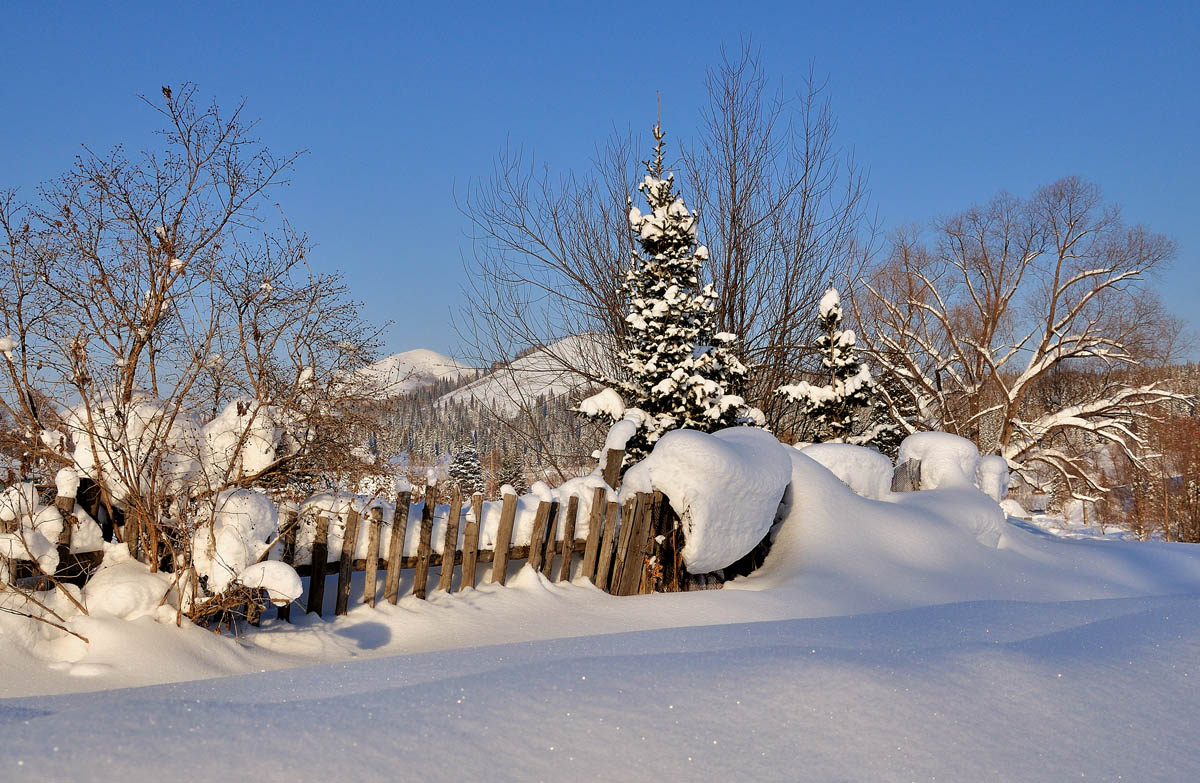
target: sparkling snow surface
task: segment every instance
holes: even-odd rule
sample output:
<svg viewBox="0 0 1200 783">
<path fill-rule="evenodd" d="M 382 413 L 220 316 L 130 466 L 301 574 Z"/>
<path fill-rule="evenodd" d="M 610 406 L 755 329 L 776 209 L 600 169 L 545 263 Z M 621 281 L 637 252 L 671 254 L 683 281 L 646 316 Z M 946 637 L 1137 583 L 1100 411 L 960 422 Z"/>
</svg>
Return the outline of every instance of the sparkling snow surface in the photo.
<svg viewBox="0 0 1200 783">
<path fill-rule="evenodd" d="M 1000 515 L 996 542 L 981 541 L 979 530 L 995 522 L 998 506 L 971 485 L 865 499 L 804 453 L 787 448 L 792 481 L 776 543 L 761 570 L 720 590 L 614 599 L 581 581 L 554 586 L 527 568 L 513 574 L 509 585 L 353 610 L 335 622 L 302 616 L 293 626 L 270 620 L 237 640 L 143 616 L 131 621 L 98 614 L 70 621 L 92 644 L 29 629 L 29 623 L 0 613 L 0 722 L 0 779 L 7 781 L 196 779 L 499 780 L 1069 780 L 1200 780 L 1200 754 L 1174 734 L 1200 718 L 1200 546 L 1061 537 Z"/>
</svg>

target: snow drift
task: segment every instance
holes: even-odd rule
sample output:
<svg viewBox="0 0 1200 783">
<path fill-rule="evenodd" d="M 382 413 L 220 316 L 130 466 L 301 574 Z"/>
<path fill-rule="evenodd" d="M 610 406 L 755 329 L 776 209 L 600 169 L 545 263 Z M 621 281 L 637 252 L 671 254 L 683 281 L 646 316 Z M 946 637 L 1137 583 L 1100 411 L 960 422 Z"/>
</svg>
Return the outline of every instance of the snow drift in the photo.
<svg viewBox="0 0 1200 783">
<path fill-rule="evenodd" d="M 774 521 L 790 476 L 789 449 L 764 430 L 748 427 L 734 427 L 710 435 L 693 430 L 675 430 L 663 436 L 646 459 L 629 469 L 624 478 L 623 493 L 662 491 L 681 520 L 685 541 L 682 557 L 689 572 L 699 574 L 723 568 L 743 557 L 766 536 Z"/>
</svg>

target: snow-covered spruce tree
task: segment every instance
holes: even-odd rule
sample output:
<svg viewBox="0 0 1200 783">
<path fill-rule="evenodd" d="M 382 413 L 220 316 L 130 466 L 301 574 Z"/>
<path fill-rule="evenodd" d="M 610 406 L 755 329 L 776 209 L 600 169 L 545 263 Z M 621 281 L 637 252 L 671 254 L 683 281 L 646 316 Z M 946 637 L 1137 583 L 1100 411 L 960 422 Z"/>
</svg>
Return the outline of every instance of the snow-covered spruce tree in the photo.
<svg viewBox="0 0 1200 783">
<path fill-rule="evenodd" d="M 469 442 L 458 449 L 451 462 L 448 471 L 450 480 L 457 485 L 464 496 L 469 496 L 476 493 L 483 493 L 485 488 L 479 454 L 476 447 Z"/>
<path fill-rule="evenodd" d="M 716 330 L 717 294 L 712 284 L 701 286 L 701 267 L 708 258 L 707 248 L 696 244 L 698 215 L 688 209 L 677 192 L 672 172 L 664 173 L 664 135 L 659 124 L 652 129 L 656 143 L 652 160 L 646 163 L 648 173 L 638 188 L 645 197 L 650 211 L 644 213 L 630 202 L 629 219 L 638 246 L 621 287 L 627 307 L 628 340 L 623 361 L 624 378 L 610 383 L 620 394 L 625 407 L 641 410 L 638 431 L 626 444 L 626 453 L 631 462 L 643 458 L 666 431 L 685 428 L 709 432 L 743 423 L 763 424 L 761 412 L 747 406 L 740 392 L 748 371 L 733 351 L 738 336 Z M 614 412 L 606 410 L 597 414 L 604 418 L 613 418 Z"/>
<path fill-rule="evenodd" d="M 816 345 L 829 376 L 828 383 L 818 386 L 802 381 L 781 387 L 775 392 L 799 404 L 802 414 L 812 422 L 816 430 L 814 440 L 818 442 L 840 442 L 877 447 L 886 453 L 898 447 L 900 432 L 898 427 L 886 414 L 886 406 L 879 397 L 868 366 L 857 358 L 856 335 L 853 330 L 842 329 L 842 310 L 839 293 L 833 287 L 826 291 L 819 304 L 818 326 L 820 333 Z"/>
</svg>

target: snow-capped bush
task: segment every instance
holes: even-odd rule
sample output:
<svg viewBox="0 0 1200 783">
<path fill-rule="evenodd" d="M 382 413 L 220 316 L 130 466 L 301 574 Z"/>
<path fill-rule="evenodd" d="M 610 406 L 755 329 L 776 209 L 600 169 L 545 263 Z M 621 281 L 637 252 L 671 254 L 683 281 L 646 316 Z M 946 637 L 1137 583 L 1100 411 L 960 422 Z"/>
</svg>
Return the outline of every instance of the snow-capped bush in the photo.
<svg viewBox="0 0 1200 783">
<path fill-rule="evenodd" d="M 278 514 L 275 506 L 265 495 L 245 489 L 229 489 L 221 492 L 216 498 L 211 524 L 200 525 L 193 537 L 193 565 L 200 576 L 207 577 L 208 591 L 215 593 L 223 592 L 238 575 L 264 553 L 268 545 L 278 533 Z"/>
</svg>

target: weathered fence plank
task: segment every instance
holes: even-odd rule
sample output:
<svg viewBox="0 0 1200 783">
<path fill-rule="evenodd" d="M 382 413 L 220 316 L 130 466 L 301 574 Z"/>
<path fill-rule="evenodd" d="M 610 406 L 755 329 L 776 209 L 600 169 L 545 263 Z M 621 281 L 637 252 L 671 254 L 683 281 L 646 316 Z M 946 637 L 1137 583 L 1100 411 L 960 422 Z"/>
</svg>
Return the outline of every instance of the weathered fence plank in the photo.
<svg viewBox="0 0 1200 783">
<path fill-rule="evenodd" d="M 405 491 L 397 494 L 395 502 L 395 509 L 389 545 L 384 593 L 385 600 L 394 605 L 398 602 L 402 560 L 409 512 L 410 491 Z"/>
<path fill-rule="evenodd" d="M 321 615 L 323 608 L 323 599 L 328 562 L 328 532 L 329 520 L 327 516 L 319 514 L 316 521 L 313 543 L 311 549 L 311 569 L 308 602 L 306 612 Z"/>
<path fill-rule="evenodd" d="M 638 506 L 638 495 L 624 501 L 621 508 L 621 524 L 614 552 L 613 570 L 610 579 L 609 592 L 614 595 L 619 595 L 625 563 L 629 552 L 630 540 L 635 524 L 636 514 Z"/>
<path fill-rule="evenodd" d="M 544 549 L 544 558 L 541 571 L 545 577 L 550 578 L 557 547 L 558 532 L 560 512 L 560 504 L 556 501 L 552 501 L 548 515 L 546 541 Z"/>
<path fill-rule="evenodd" d="M 624 459 L 625 451 L 621 449 L 611 449 L 606 452 L 606 461 L 602 471 L 602 476 L 606 483 L 614 489 L 619 488 L 621 475 L 620 470 Z"/>
<path fill-rule="evenodd" d="M 460 489 L 456 484 L 452 492 L 443 544 L 443 552 L 438 589 L 447 592 L 452 592 L 452 584 L 454 568 L 455 555 L 458 549 L 458 537 L 463 500 Z M 447 555 L 450 559 L 447 564 Z"/>
<path fill-rule="evenodd" d="M 619 596 L 634 595 L 640 593 L 642 578 L 644 573 L 646 548 L 649 539 L 652 505 L 652 496 L 647 493 L 637 493 L 630 534 L 625 552 L 621 577 L 612 593 Z"/>
<path fill-rule="evenodd" d="M 436 484 L 426 486 L 424 496 L 424 503 L 420 529 L 416 568 L 413 587 L 413 595 L 419 599 L 425 599 L 430 563 L 432 533 L 434 516 L 436 508 L 437 492 Z"/>
<path fill-rule="evenodd" d="M 354 553 L 356 548 L 360 519 L 359 512 L 352 508 L 347 513 L 344 535 L 339 563 L 337 590 L 335 604 L 335 616 L 340 616 L 346 614 L 348 610 Z"/>
<path fill-rule="evenodd" d="M 483 496 L 477 493 L 472 496 L 471 503 L 472 519 L 467 522 L 464 531 L 463 552 L 460 585 L 460 590 L 467 587 L 475 588 L 476 584 L 476 575 L 478 556 L 479 531 L 482 520 L 483 508 Z"/>
<path fill-rule="evenodd" d="M 281 558 L 283 562 L 289 565 L 295 565 L 295 546 L 298 517 L 295 511 L 286 511 L 283 516 L 282 531 L 283 529 Z M 291 622 L 291 604 L 286 604 L 277 608 L 277 618 L 286 622 Z"/>
<path fill-rule="evenodd" d="M 507 565 L 518 500 L 518 496 L 514 494 L 505 494 L 502 503 L 502 511 L 494 547 L 494 555 L 491 582 L 505 585 L 506 579 Z"/>
<path fill-rule="evenodd" d="M 603 539 L 598 558 L 594 584 L 600 589 L 605 591 L 608 587 L 612 566 L 615 544 L 620 518 L 620 504 L 611 501 L 606 504 L 606 520 L 604 526 Z"/>
<path fill-rule="evenodd" d="M 363 602 L 372 607 L 376 605 L 380 542 L 382 527 L 382 510 L 376 506 L 368 510 L 369 519 L 368 542 L 366 556 L 363 596 Z"/>
<path fill-rule="evenodd" d="M 559 549 L 561 558 L 561 563 L 556 581 L 569 581 L 572 562 L 575 530 L 578 512 L 579 500 L 577 495 L 571 495 L 568 501 L 567 511 L 563 521 L 563 532 L 561 545 Z"/>
<path fill-rule="evenodd" d="M 531 536 L 528 564 L 535 571 L 540 571 L 543 563 L 546 530 L 551 508 L 551 503 L 547 501 L 540 501 L 536 511 Z"/>
<path fill-rule="evenodd" d="M 604 526 L 604 516 L 607 494 L 607 490 L 603 487 L 598 487 L 594 490 L 589 516 L 587 541 L 581 568 L 581 575 L 595 583 L 597 558 Z"/>
</svg>

